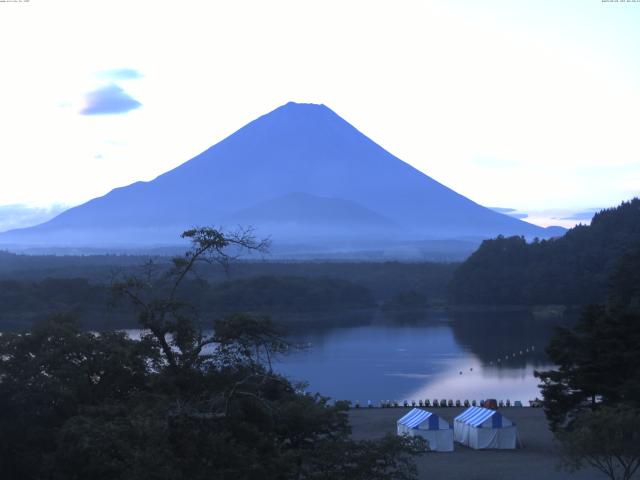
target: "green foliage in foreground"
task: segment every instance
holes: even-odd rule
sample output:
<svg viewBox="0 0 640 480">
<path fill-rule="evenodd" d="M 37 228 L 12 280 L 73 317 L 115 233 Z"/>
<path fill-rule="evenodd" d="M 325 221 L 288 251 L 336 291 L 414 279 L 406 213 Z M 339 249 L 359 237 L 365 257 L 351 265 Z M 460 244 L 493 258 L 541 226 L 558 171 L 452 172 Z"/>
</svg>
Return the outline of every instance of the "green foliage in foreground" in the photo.
<svg viewBox="0 0 640 480">
<path fill-rule="evenodd" d="M 640 250 L 623 257 L 612 277 L 609 302 L 605 305 L 593 305 L 585 309 L 576 327 L 558 329 L 546 351 L 557 369 L 535 373 L 542 381 L 541 388 L 544 398 L 543 406 L 551 427 L 563 447 L 564 465 L 574 471 L 587 464 L 601 471 L 612 480 L 629 480 L 640 466 L 640 348 L 640 314 L 637 295 L 640 285 L 637 266 Z"/>
<path fill-rule="evenodd" d="M 577 324 L 572 328 L 558 328 L 547 349 L 548 357 L 558 368 L 544 372 L 536 372 L 536 376 L 542 380 L 541 390 L 545 398 L 546 414 L 554 431 L 564 428 L 583 411 L 590 411 L 602 405 L 614 405 L 624 404 L 640 408 L 640 311 L 638 307 L 640 300 L 640 246 L 622 257 L 611 276 L 609 298 L 607 305 L 592 305 L 585 308 Z"/>
<path fill-rule="evenodd" d="M 324 397 L 302 394 L 284 378 L 273 372 L 263 362 L 264 352 L 278 350 L 283 345 L 267 323 L 236 316 L 216 325 L 218 350 L 195 363 L 183 362 L 172 368 L 151 334 L 136 342 L 117 332 L 98 334 L 82 332 L 74 321 L 60 317 L 41 324 L 28 334 L 5 334 L 0 337 L 0 469 L 3 479 L 213 479 L 414 479 L 415 468 L 410 457 L 423 446 L 392 436 L 377 442 L 356 442 L 350 439 L 346 404 L 330 405 Z"/>
<path fill-rule="evenodd" d="M 558 437 L 563 447 L 563 464 L 571 471 L 576 471 L 587 465 L 597 469 L 612 480 L 630 480 L 640 466 L 640 410 L 626 407 L 613 408 L 609 407 L 604 407 L 597 410 L 583 414 L 577 419 L 570 431 L 560 433 Z"/>
<path fill-rule="evenodd" d="M 286 341 L 270 322 L 239 314 L 213 324 L 215 334 L 205 336 L 197 312 L 179 296 L 180 286 L 199 261 L 227 262 L 227 246 L 257 249 L 262 245 L 243 233 L 229 236 L 207 227 L 183 233 L 194 245 L 183 257 L 175 257 L 171 270 L 157 273 L 151 267 L 145 276 L 126 276 L 114 285 L 115 292 L 131 300 L 145 333 L 137 342 L 118 332 L 92 333 L 81 330 L 74 320 L 60 316 L 41 324 L 28 333 L 3 333 L 0 338 L 0 470 L 3 480 L 111 480 L 115 479 L 194 480 L 214 479 L 380 480 L 384 479 L 411 480 L 417 472 L 411 457 L 424 449 L 424 442 L 391 436 L 379 441 L 359 442 L 351 440 L 346 403 L 331 405 L 325 397 L 307 395 L 271 369 L 271 358 L 288 350 Z"/>
<path fill-rule="evenodd" d="M 590 411 L 602 405 L 617 405 L 622 403 L 640 407 L 640 315 L 621 311 L 609 310 L 601 306 L 592 306 L 586 309 L 575 328 L 569 329 L 564 328 L 558 329 L 547 350 L 550 360 L 559 367 L 554 370 L 535 373 L 542 381 L 541 389 L 545 399 L 544 405 L 552 430 L 557 431 L 565 427 L 574 418 L 584 411 Z"/>
</svg>

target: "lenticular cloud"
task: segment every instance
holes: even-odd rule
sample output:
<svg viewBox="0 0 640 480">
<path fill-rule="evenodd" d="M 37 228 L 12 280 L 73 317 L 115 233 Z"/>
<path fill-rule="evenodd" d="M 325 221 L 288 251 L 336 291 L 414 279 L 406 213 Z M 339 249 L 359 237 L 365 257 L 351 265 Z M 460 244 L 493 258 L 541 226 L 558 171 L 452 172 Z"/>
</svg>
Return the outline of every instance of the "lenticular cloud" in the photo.
<svg viewBox="0 0 640 480">
<path fill-rule="evenodd" d="M 115 84 L 115 82 L 85 94 L 85 100 L 86 106 L 79 113 L 83 115 L 96 115 L 123 114 L 140 107 L 142 104 L 128 94 L 120 87 Z"/>
</svg>

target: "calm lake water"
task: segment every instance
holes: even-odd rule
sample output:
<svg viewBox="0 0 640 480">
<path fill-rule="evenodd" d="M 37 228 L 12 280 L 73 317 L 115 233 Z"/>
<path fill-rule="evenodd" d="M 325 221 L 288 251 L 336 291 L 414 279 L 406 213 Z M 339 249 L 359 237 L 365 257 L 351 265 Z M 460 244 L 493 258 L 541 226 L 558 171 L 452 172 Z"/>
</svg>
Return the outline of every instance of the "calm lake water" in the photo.
<svg viewBox="0 0 640 480">
<path fill-rule="evenodd" d="M 308 392 L 317 392 L 335 399 L 358 400 L 363 406 L 370 400 L 376 404 L 382 400 L 451 399 L 455 400 L 491 398 L 526 401 L 541 396 L 533 372 L 550 366 L 543 351 L 553 331 L 553 323 L 517 313 L 449 315 L 405 314 L 399 319 L 375 319 L 366 325 L 337 327 L 293 334 L 291 340 L 307 347 L 277 360 L 275 369 L 293 380 L 308 381 Z"/>
<path fill-rule="evenodd" d="M 320 319 L 311 317 L 316 322 L 300 325 L 291 331 L 289 339 L 300 348 L 276 359 L 273 368 L 295 382 L 308 382 L 306 391 L 330 397 L 335 400 L 359 401 L 364 407 L 370 401 L 377 405 L 381 401 L 415 401 L 429 399 L 478 400 L 488 398 L 519 400 L 528 406 L 528 400 L 541 396 L 533 371 L 551 368 L 544 351 L 558 321 L 535 318 L 524 312 L 473 313 L 457 314 L 416 312 L 388 313 L 373 311 L 346 318 L 323 316 L 322 321 L 333 326 L 319 329 Z M 127 330 L 134 339 L 140 336 L 140 330 Z"/>
</svg>

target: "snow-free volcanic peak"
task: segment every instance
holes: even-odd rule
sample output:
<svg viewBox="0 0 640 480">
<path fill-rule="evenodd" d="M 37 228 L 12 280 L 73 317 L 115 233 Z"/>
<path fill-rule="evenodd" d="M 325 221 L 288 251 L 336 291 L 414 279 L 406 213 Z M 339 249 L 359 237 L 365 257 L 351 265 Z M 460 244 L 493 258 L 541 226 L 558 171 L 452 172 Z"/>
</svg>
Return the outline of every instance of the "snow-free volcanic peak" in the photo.
<svg viewBox="0 0 640 480">
<path fill-rule="evenodd" d="M 253 211 L 252 223 L 259 233 L 272 236 L 275 242 L 316 242 L 319 230 L 310 213 L 306 222 L 299 209 L 287 208 L 286 201 L 300 201 L 298 194 L 304 194 L 305 204 L 326 216 L 331 208 L 339 209 L 348 204 L 352 221 L 322 224 L 322 242 L 337 244 L 348 239 L 349 248 L 358 248 L 358 238 L 365 238 L 368 245 L 379 239 L 379 243 L 494 236 L 498 234 L 547 237 L 545 229 L 487 209 L 448 188 L 389 153 L 324 105 L 290 102 L 258 118 L 192 159 L 148 182 L 138 182 L 112 191 L 106 195 L 64 212 L 45 224 L 0 235 L 0 243 L 79 246 L 140 245 L 174 242 L 183 229 L 196 225 L 238 225 L 242 212 Z M 267 212 L 265 205 L 281 208 L 280 212 Z M 286 211 L 296 212 L 296 218 L 286 218 Z M 265 213 L 264 219 L 254 214 L 260 211 Z M 355 218 L 359 212 L 369 220 Z"/>
</svg>

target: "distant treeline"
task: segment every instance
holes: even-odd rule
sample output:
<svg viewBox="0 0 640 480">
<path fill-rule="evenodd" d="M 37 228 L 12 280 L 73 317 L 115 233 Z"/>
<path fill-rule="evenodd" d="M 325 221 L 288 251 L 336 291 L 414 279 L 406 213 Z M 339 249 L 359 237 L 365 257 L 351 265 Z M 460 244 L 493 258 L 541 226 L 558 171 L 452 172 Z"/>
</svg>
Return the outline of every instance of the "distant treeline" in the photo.
<svg viewBox="0 0 640 480">
<path fill-rule="evenodd" d="M 187 282 L 180 288 L 180 298 L 198 310 L 203 318 L 209 319 L 236 312 L 251 312 L 264 315 L 286 314 L 287 321 L 296 321 L 296 315 L 306 314 L 305 321 L 313 314 L 344 313 L 383 306 L 387 308 L 420 308 L 443 303 L 446 296 L 446 286 L 455 268 L 454 264 L 420 263 L 257 263 L 241 262 L 233 265 L 227 276 L 220 267 L 206 266 L 200 267 L 198 277 Z M 114 302 L 110 287 L 110 278 L 117 274 L 121 276 L 138 272 L 137 268 L 146 260 L 142 257 L 113 257 L 114 263 L 109 266 L 109 257 L 40 257 L 13 255 L 1 252 L 0 257 L 0 331 L 29 328 L 35 321 L 47 318 L 54 313 L 71 313 L 78 317 L 85 327 L 94 329 L 117 328 L 135 328 L 138 322 L 126 301 Z M 85 273 L 85 277 L 63 278 L 72 273 Z M 166 264 L 167 258 L 155 258 L 156 263 Z M 42 261 L 41 270 L 37 270 L 38 261 Z"/>
<path fill-rule="evenodd" d="M 371 308 L 376 305 L 370 290 L 348 281 L 326 278 L 282 277 L 262 276 L 211 284 L 204 280 L 195 280 L 186 282 L 179 293 L 181 299 L 191 305 L 206 318 L 237 312 L 278 313 L 302 313 Z M 136 327 L 137 321 L 126 302 L 114 302 L 109 285 L 89 283 L 86 279 L 45 279 L 37 282 L 0 280 L 0 324 L 10 329 L 29 326 L 33 321 L 46 318 L 55 312 L 71 313 L 79 317 L 86 327 L 100 329 L 107 327 Z"/>
<path fill-rule="evenodd" d="M 336 309 L 371 308 L 376 305 L 371 291 L 350 281 L 323 277 L 314 278 L 285 276 L 287 277 L 260 276 L 249 278 L 219 283 L 212 287 L 205 297 L 207 309 L 211 311 L 231 312 L 260 310 L 264 311 L 275 310 L 289 312 L 323 311 Z"/>
<path fill-rule="evenodd" d="M 347 280 L 370 290 L 376 300 L 383 302 L 400 293 L 411 291 L 421 292 L 432 300 L 445 300 L 447 293 L 446 287 L 458 263 L 416 262 L 394 262 L 284 261 L 254 261 L 250 259 L 235 261 L 227 273 L 218 266 L 201 265 L 198 269 L 198 275 L 210 283 L 214 283 L 260 276 L 317 278 L 322 277 Z M 0 251 L 0 279 L 39 281 L 45 278 L 82 278 L 94 283 L 109 283 L 115 274 L 124 274 L 137 271 L 138 267 L 151 259 L 160 265 L 169 263 L 169 256 L 102 255 L 68 256 L 42 255 L 43 256 L 21 255 Z"/>
<path fill-rule="evenodd" d="M 385 310 L 420 309 L 451 302 L 460 305 L 582 305 L 605 302 L 613 269 L 620 265 L 633 264 L 634 251 L 640 252 L 640 200 L 634 200 L 596 214 L 590 226 L 577 226 L 559 238 L 528 243 L 521 237 L 501 237 L 483 242 L 479 249 L 463 264 L 423 262 L 276 262 L 240 261 L 233 264 L 228 272 L 216 265 L 204 265 L 198 269 L 198 276 L 184 285 L 180 296 L 200 311 L 206 319 L 242 310 L 265 315 L 285 313 L 295 321 L 295 315 L 334 312 L 347 313 L 351 311 L 381 307 Z M 139 273 L 139 269 L 150 257 L 121 255 L 57 256 L 30 256 L 0 252 L 0 330 L 28 328 L 34 321 L 58 312 L 75 313 L 87 327 L 96 329 L 135 327 L 136 319 L 126 305 L 113 303 L 109 286 L 113 278 Z M 169 265 L 169 256 L 151 258 L 162 269 Z"/>
<path fill-rule="evenodd" d="M 135 267 L 147 260 L 150 256 L 120 255 L 41 255 L 18 254 L 0 250 L 0 279 L 41 279 L 46 277 L 65 278 L 86 278 L 90 280 L 106 280 L 116 270 L 131 268 Z"/>
<path fill-rule="evenodd" d="M 453 302 L 459 304 L 510 305 L 531 305 L 554 304 L 582 305 L 605 302 L 609 288 L 610 276 L 617 266 L 626 262 L 623 257 L 640 247 L 640 199 L 636 198 L 615 208 L 601 211 L 594 216 L 590 226 L 580 225 L 570 230 L 562 237 L 528 243 L 521 237 L 501 237 L 483 242 L 478 250 L 457 269 L 450 284 L 450 292 Z"/>
</svg>

